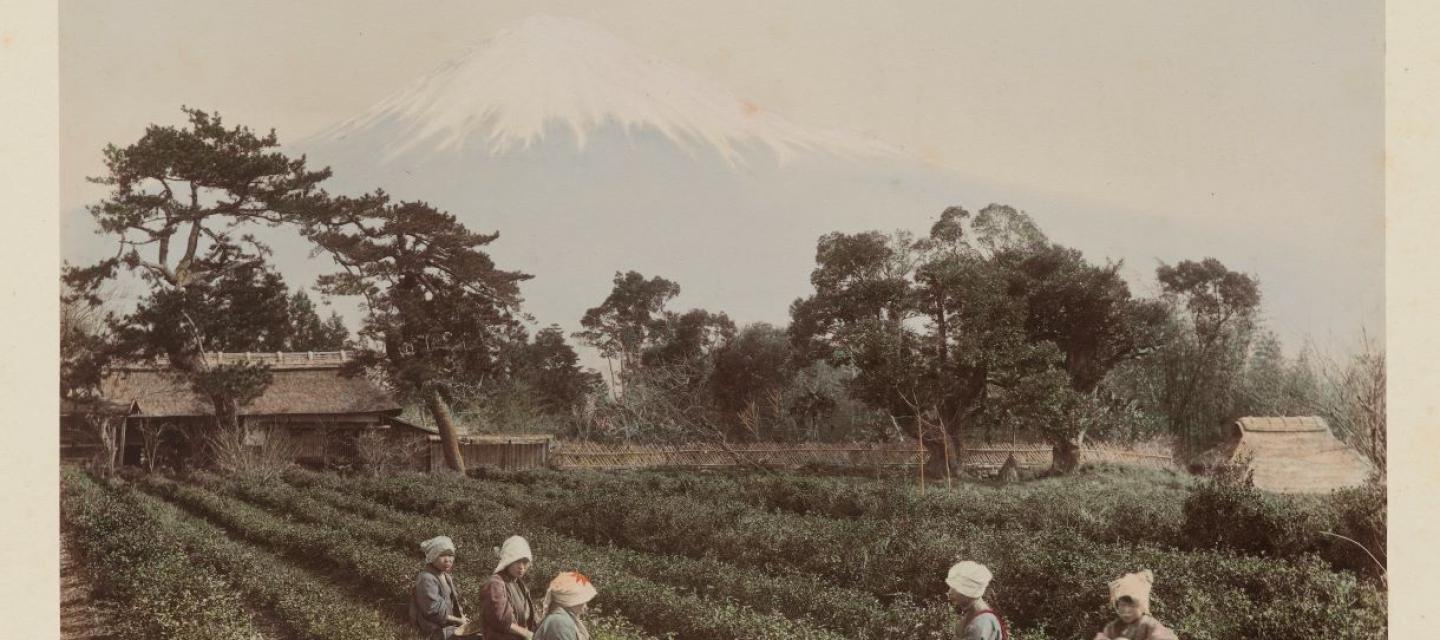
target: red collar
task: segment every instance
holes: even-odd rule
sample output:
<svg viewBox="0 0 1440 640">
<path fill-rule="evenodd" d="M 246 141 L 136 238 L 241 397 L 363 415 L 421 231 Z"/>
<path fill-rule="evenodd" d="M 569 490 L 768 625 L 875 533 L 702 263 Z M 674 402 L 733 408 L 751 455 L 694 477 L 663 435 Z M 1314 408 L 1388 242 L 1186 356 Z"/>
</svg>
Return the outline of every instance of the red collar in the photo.
<svg viewBox="0 0 1440 640">
<path fill-rule="evenodd" d="M 1003 617 L 998 614 L 993 608 L 988 608 L 969 614 L 965 619 L 965 626 L 977 618 L 982 615 L 989 614 L 995 617 L 1000 626 L 1001 632 L 1001 640 L 1009 640 L 1010 636 L 1006 623 Z"/>
</svg>

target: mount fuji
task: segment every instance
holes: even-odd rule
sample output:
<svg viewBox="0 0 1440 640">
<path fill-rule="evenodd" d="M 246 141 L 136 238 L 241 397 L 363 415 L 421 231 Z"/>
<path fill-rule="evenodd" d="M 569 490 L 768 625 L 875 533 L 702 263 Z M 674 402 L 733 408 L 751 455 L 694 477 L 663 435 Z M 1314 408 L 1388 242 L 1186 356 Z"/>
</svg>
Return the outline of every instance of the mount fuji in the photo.
<svg viewBox="0 0 1440 640">
<path fill-rule="evenodd" d="M 651 56 L 588 24 L 538 15 L 512 25 L 407 85 L 371 108 L 290 146 L 289 151 L 307 153 L 312 165 L 333 167 L 330 192 L 354 194 L 383 188 L 398 200 L 424 200 L 452 213 L 476 232 L 501 232 L 488 249 L 501 267 L 534 274 L 524 285 L 525 309 L 540 321 L 575 329 L 585 310 L 605 299 L 616 271 L 634 270 L 675 280 L 683 289 L 673 308 L 699 307 L 726 312 L 738 322 L 787 322 L 790 301 L 808 294 L 816 240 L 825 232 L 905 229 L 924 234 L 940 211 L 954 204 L 975 210 L 995 201 L 1029 211 L 1053 240 L 1083 250 L 1090 260 L 1125 259 L 1127 275 L 1145 295 L 1157 259 L 1169 261 L 1213 255 L 1235 268 L 1260 272 L 1267 295 L 1280 287 L 1294 297 L 1268 300 L 1266 307 L 1282 316 L 1299 316 L 1298 303 L 1326 298 L 1308 273 L 1269 259 L 1261 241 L 1153 215 L 1119 212 L 1040 191 L 1002 188 L 948 167 L 933 166 L 895 146 L 857 135 L 806 128 L 733 94 L 688 70 Z M 292 263 L 280 256 L 277 261 L 294 284 L 305 283 L 329 268 L 320 260 Z"/>
<path fill-rule="evenodd" d="M 782 161 L 800 152 L 815 151 L 842 156 L 890 155 L 896 151 L 883 144 L 838 132 L 816 131 L 800 127 L 748 101 L 740 100 L 701 76 L 648 54 L 586 23 L 538 14 L 504 29 L 361 114 L 319 134 L 320 139 L 342 140 L 353 137 L 379 137 L 385 145 L 385 159 L 479 147 L 495 155 L 527 149 L 545 137 L 552 125 L 566 128 L 580 152 L 594 132 L 611 125 L 631 134 L 650 129 L 688 152 L 703 147 L 731 163 L 743 163 L 749 150 L 765 148 Z"/>
</svg>

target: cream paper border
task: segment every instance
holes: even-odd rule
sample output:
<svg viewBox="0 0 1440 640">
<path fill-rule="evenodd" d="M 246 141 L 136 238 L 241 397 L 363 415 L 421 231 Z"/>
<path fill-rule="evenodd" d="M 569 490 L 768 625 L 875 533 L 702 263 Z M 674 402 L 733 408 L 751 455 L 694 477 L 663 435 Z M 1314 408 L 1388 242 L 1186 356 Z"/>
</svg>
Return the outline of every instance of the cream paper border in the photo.
<svg viewBox="0 0 1440 640">
<path fill-rule="evenodd" d="M 0 188 L 5 233 L 0 234 L 0 394 L 4 409 L 0 424 L 0 483 L 4 509 L 0 516 L 0 565 L 7 579 L 0 582 L 0 638 L 58 638 L 58 469 L 57 342 L 59 241 L 58 224 L 58 12 L 55 4 L 41 0 L 0 2 Z M 1387 7 L 1386 273 L 1390 443 L 1390 608 L 1392 637 L 1435 638 L 1440 608 L 1435 606 L 1440 565 L 1440 347 L 1435 339 L 1440 322 L 1440 265 L 1433 256 L 1440 246 L 1440 49 L 1433 37 L 1440 22 L 1440 5 L 1429 0 L 1392 0 Z"/>
<path fill-rule="evenodd" d="M 1440 610 L 1435 604 L 1440 587 L 1440 472 L 1440 348 L 1436 316 L 1440 309 L 1440 264 L 1435 257 L 1440 228 L 1440 100 L 1440 48 L 1433 34 L 1440 23 L 1440 5 L 1428 0 L 1394 0 L 1386 4 L 1386 302 L 1389 450 L 1389 560 L 1391 637 L 1432 638 L 1440 628 Z"/>
<path fill-rule="evenodd" d="M 58 14 L 54 3 L 23 0 L 0 2 L 0 124 L 0 234 L 0 399 L 5 407 L 0 426 L 0 570 L 0 638 L 59 638 L 58 557 L 58 272 L 59 265 L 58 190 Z"/>
</svg>

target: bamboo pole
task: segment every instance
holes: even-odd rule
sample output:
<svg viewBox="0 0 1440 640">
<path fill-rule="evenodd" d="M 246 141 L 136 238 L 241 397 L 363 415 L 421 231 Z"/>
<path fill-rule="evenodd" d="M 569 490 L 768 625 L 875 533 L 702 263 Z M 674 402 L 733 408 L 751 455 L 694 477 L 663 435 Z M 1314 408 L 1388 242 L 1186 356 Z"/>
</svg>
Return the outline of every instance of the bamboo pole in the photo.
<svg viewBox="0 0 1440 640">
<path fill-rule="evenodd" d="M 923 443 L 923 438 L 918 440 L 917 459 L 919 490 L 921 496 L 925 495 L 925 456 L 926 450 Z"/>
</svg>

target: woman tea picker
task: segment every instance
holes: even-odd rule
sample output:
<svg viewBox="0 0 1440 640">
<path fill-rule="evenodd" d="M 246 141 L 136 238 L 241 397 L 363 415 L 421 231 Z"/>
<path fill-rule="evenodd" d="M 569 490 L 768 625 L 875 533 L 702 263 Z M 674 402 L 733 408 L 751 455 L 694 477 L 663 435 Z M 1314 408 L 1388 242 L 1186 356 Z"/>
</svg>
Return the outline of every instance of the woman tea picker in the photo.
<svg viewBox="0 0 1440 640">
<path fill-rule="evenodd" d="M 949 587 L 948 598 L 960 618 L 956 630 L 955 637 L 960 640 L 1009 640 L 1009 635 L 1002 618 L 982 599 L 993 575 L 984 565 L 968 560 L 953 565 L 945 581 Z"/>
<path fill-rule="evenodd" d="M 427 640 L 447 640 L 464 637 L 459 631 L 461 626 L 469 622 L 460 603 L 460 595 L 452 574 L 457 549 L 451 539 L 445 536 L 439 536 L 420 543 L 421 549 L 425 556 L 426 565 L 417 575 L 408 606 L 410 619 Z"/>
<path fill-rule="evenodd" d="M 596 596 L 597 591 L 589 579 L 581 573 L 572 571 L 559 574 L 551 582 L 542 601 L 542 609 L 546 612 L 533 640 L 589 640 L 590 634 L 583 620 L 583 616 L 587 609 L 587 603 Z"/>
<path fill-rule="evenodd" d="M 523 579 L 533 561 L 533 556 L 526 540 L 519 536 L 511 536 L 497 550 L 499 560 L 491 577 L 485 586 L 481 604 L 481 620 L 484 639 L 489 640 L 529 640 L 538 626 L 539 611 L 535 608 Z"/>
<path fill-rule="evenodd" d="M 1177 636 L 1149 614 L 1150 594 L 1154 578 L 1152 571 L 1144 570 L 1137 573 L 1128 574 L 1108 583 L 1111 603 L 1117 617 L 1095 636 L 1095 640 L 1177 640 Z"/>
</svg>

